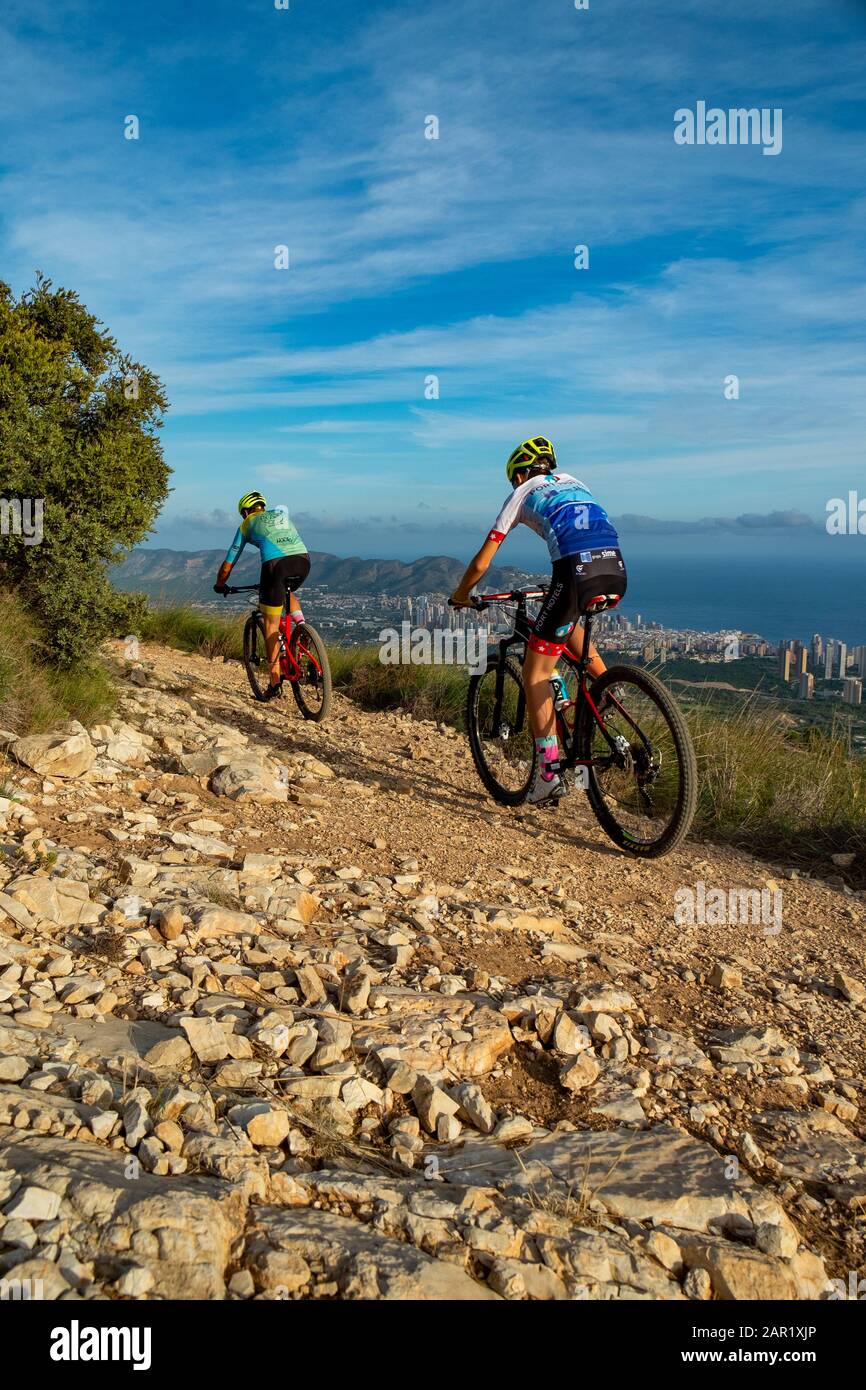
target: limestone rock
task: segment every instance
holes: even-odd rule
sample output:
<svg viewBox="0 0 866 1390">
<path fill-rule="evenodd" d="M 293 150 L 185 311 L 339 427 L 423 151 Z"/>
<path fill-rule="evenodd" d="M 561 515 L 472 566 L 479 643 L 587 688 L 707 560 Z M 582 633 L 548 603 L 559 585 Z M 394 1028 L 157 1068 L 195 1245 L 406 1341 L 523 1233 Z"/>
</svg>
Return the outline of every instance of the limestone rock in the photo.
<svg viewBox="0 0 866 1390">
<path fill-rule="evenodd" d="M 6 1218 L 24 1221 L 51 1221 L 57 1217 L 61 1204 L 61 1198 L 56 1192 L 34 1185 L 22 1186 L 3 1210 Z"/>
<path fill-rule="evenodd" d="M 569 1056 L 575 1056 L 592 1048 L 592 1038 L 587 1027 L 575 1022 L 566 1011 L 562 1010 L 557 1017 L 553 1030 L 552 1043 L 554 1049 Z"/>
<path fill-rule="evenodd" d="M 277 1147 L 287 1138 L 291 1126 L 290 1117 L 286 1111 L 263 1102 L 256 1102 L 252 1104 L 234 1107 L 229 1113 L 230 1122 L 243 1130 L 255 1147 Z"/>
<path fill-rule="evenodd" d="M 218 768 L 213 774 L 210 782 L 211 790 L 217 795 L 226 797 L 234 802 L 253 801 L 260 803 L 288 801 L 288 787 L 279 781 L 275 767 L 263 758 L 253 755 L 233 756 L 231 760 Z"/>
<path fill-rule="evenodd" d="M 456 1116 L 460 1107 L 458 1102 L 454 1100 L 442 1089 L 425 1076 L 420 1076 L 412 1091 L 412 1099 L 421 1122 L 430 1133 L 435 1133 L 439 1116 Z"/>
<path fill-rule="evenodd" d="M 74 778 L 80 776 L 92 767 L 96 757 L 96 753 L 86 729 L 76 721 L 70 721 L 49 733 L 18 738 L 12 743 L 10 751 L 17 761 L 43 776 L 62 778 Z"/>
<path fill-rule="evenodd" d="M 267 1246 L 302 1258 L 311 1268 L 318 1267 L 334 1282 L 335 1290 L 342 1299 L 380 1299 L 386 1301 L 427 1300 L 489 1300 L 497 1297 L 495 1292 L 472 1278 L 455 1264 L 435 1259 L 403 1241 L 385 1237 L 368 1226 L 336 1214 L 308 1209 L 285 1211 L 274 1208 L 259 1208 L 256 1213 L 256 1227 L 246 1246 L 255 1252 L 251 1257 L 257 1268 Z"/>
<path fill-rule="evenodd" d="M 220 1024 L 212 1018 L 196 1017 L 181 1020 L 181 1026 L 192 1049 L 200 1061 L 207 1063 L 220 1061 L 228 1057 L 230 1053 L 226 1032 Z"/>
<path fill-rule="evenodd" d="M 600 1073 L 600 1064 L 591 1052 L 581 1052 L 574 1060 L 563 1065 L 559 1078 L 561 1084 L 565 1089 L 575 1092 L 592 1085 L 597 1079 Z"/>
</svg>

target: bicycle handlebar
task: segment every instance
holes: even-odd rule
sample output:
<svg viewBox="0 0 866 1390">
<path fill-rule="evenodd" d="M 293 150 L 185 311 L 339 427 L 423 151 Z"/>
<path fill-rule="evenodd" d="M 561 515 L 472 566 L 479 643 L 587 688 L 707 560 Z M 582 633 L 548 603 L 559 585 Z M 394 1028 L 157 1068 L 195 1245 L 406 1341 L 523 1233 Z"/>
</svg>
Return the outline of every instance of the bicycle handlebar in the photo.
<svg viewBox="0 0 866 1390">
<path fill-rule="evenodd" d="M 460 604 L 454 603 L 452 599 L 448 598 L 448 606 L 457 610 L 467 608 L 476 611 L 482 611 L 489 605 L 476 596 L 470 596 L 469 601 L 464 604 Z"/>
<path fill-rule="evenodd" d="M 225 586 L 225 594 L 235 594 L 243 592 L 258 590 L 260 585 L 254 584 L 253 585 L 243 586 Z"/>
<path fill-rule="evenodd" d="M 485 606 L 493 602 L 517 602 L 525 600 L 542 598 L 546 596 L 547 590 L 543 588 L 534 587 L 506 592 L 487 594 L 480 596 Z"/>
<path fill-rule="evenodd" d="M 548 592 L 545 588 L 534 587 L 506 592 L 487 594 L 477 596 L 473 595 L 466 604 L 456 604 L 449 598 L 448 606 L 458 609 L 465 607 L 478 611 L 484 611 L 493 603 L 518 602 L 544 598 Z"/>
</svg>

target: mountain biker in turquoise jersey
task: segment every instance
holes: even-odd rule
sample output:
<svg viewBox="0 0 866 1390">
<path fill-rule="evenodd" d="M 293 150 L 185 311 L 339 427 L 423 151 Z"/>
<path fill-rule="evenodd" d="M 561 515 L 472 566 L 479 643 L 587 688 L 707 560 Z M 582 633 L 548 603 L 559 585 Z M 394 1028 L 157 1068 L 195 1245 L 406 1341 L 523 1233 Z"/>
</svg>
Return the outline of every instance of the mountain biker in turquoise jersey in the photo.
<svg viewBox="0 0 866 1390">
<path fill-rule="evenodd" d="M 294 592 L 310 574 L 310 559 L 306 548 L 284 505 L 268 509 L 266 499 L 260 492 L 252 491 L 243 495 L 237 504 L 242 520 L 218 573 L 214 591 L 225 595 L 230 573 L 245 546 L 250 543 L 259 550 L 262 564 L 259 588 L 259 606 L 263 615 L 266 647 L 270 670 L 270 683 L 264 698 L 270 699 L 281 694 L 282 682 L 279 636 L 280 621 L 287 598 L 291 624 L 296 625 L 304 621 L 304 616 Z"/>
<path fill-rule="evenodd" d="M 583 483 L 565 472 L 556 472 L 556 455 L 550 440 L 541 435 L 520 444 L 507 459 L 506 474 L 512 488 L 484 544 L 472 560 L 451 599 L 453 606 L 469 606 L 471 591 L 487 571 L 505 535 L 518 523 L 526 524 L 546 541 L 552 561 L 552 578 L 527 647 L 523 673 L 527 708 L 537 751 L 537 772 L 527 799 L 536 803 L 562 794 L 564 788 L 559 772 L 559 754 L 550 679 L 565 646 L 577 657 L 583 651 L 583 629 L 577 624 L 585 602 L 599 593 L 625 594 L 626 574 L 616 532 L 607 515 Z M 607 668 L 592 644 L 588 674 L 598 677 Z"/>
</svg>

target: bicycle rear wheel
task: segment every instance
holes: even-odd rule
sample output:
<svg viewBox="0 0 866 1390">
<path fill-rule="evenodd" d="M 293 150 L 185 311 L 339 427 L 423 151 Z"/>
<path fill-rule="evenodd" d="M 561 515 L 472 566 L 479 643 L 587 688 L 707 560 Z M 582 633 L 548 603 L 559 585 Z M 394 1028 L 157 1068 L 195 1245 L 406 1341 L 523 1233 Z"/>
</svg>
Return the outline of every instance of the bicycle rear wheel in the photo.
<svg viewBox="0 0 866 1390">
<path fill-rule="evenodd" d="M 521 671 L 516 662 L 506 659 L 502 673 L 501 700 L 497 701 L 497 676 L 500 670 L 500 659 L 497 655 L 489 661 L 486 671 L 470 678 L 467 705 L 467 730 L 474 763 L 485 788 L 495 800 L 504 805 L 515 806 L 524 801 L 532 782 L 536 759 L 535 745 L 527 716 Z"/>
<path fill-rule="evenodd" d="M 323 639 L 310 624 L 302 623 L 294 626 L 290 640 L 290 651 L 299 667 L 299 675 L 291 683 L 293 695 L 304 718 L 320 723 L 329 713 L 332 695 L 332 681 L 327 651 Z"/>
<path fill-rule="evenodd" d="M 587 792 L 592 809 L 605 831 L 618 846 L 635 855 L 647 858 L 659 857 L 675 848 L 689 832 L 696 806 L 697 776 L 695 753 L 684 718 L 673 696 L 654 676 L 636 667 L 614 666 L 591 684 L 591 697 L 616 748 L 612 750 L 588 702 L 582 703 L 575 740 L 578 759 L 593 759 L 596 765 L 588 767 Z"/>
<path fill-rule="evenodd" d="M 270 682 L 270 670 L 266 647 L 263 620 L 260 610 L 251 613 L 245 625 L 243 635 L 243 662 L 255 700 L 264 701 Z"/>
</svg>

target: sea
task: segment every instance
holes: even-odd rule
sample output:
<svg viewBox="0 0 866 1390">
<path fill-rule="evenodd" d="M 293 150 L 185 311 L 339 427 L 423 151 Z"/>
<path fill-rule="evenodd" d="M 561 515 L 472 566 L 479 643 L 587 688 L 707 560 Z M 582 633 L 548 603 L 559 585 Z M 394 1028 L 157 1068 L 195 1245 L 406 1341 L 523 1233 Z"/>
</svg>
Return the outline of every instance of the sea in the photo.
<svg viewBox="0 0 866 1390">
<path fill-rule="evenodd" d="M 849 648 L 866 643 L 866 535 L 807 540 L 801 548 L 762 539 L 747 542 L 739 536 L 721 545 L 716 537 L 699 546 L 693 536 L 679 544 L 675 539 L 621 538 L 628 571 L 628 591 L 619 609 L 627 618 L 639 613 L 644 621 L 659 621 L 664 627 L 705 631 L 738 630 L 757 634 L 773 642 L 795 637 L 808 642 L 814 633 L 846 642 Z M 499 557 L 503 564 L 507 559 L 504 546 Z"/>
</svg>

